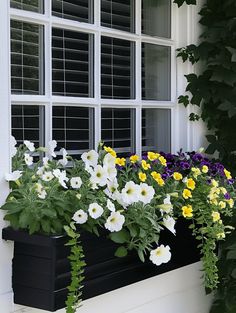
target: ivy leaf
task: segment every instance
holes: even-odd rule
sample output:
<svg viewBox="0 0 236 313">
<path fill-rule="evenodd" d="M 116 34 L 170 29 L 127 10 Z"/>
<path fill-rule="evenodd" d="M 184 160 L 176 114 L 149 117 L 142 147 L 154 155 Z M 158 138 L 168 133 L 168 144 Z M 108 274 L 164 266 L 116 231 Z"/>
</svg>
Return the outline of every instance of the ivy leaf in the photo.
<svg viewBox="0 0 236 313">
<path fill-rule="evenodd" d="M 120 246 L 116 251 L 114 255 L 117 257 L 123 257 L 127 256 L 128 252 L 127 250 L 124 246 Z"/>
<path fill-rule="evenodd" d="M 129 241 L 130 239 L 130 235 L 128 231 L 124 229 L 122 229 L 122 230 L 118 232 L 114 232 L 109 235 L 110 239 L 114 242 L 117 243 L 121 243 L 121 244 Z"/>
<path fill-rule="evenodd" d="M 182 95 L 178 97 L 178 103 L 181 104 L 183 104 L 186 108 L 188 106 L 189 102 L 189 96 L 188 95 L 184 96 Z"/>
</svg>

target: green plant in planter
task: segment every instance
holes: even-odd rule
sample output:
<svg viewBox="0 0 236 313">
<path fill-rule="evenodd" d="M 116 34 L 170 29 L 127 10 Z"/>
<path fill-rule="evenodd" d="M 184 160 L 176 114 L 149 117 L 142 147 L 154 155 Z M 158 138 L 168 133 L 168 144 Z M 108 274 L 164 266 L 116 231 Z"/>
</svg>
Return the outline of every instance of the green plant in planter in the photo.
<svg viewBox="0 0 236 313">
<path fill-rule="evenodd" d="M 176 220 L 181 217 L 189 220 L 193 235 L 199 240 L 199 248 L 202 255 L 205 287 L 213 289 L 218 285 L 216 242 L 224 239 L 227 233 L 231 231 L 232 227 L 224 224 L 222 218 L 231 216 L 234 204 L 235 192 L 231 174 L 219 163 L 214 164 L 199 153 L 193 153 L 185 154 L 181 152 L 177 155 L 152 152 L 145 154 L 142 159 L 136 155 L 132 155 L 128 159 L 117 157 L 116 152 L 111 148 L 99 144 L 98 151 L 93 150 L 83 153 L 80 161 L 68 156 L 64 148 L 61 152 L 62 157 L 58 160 L 54 151 L 57 145 L 55 141 L 50 142 L 47 148 L 41 148 L 35 149 L 32 143 L 26 141 L 16 151 L 13 160 L 13 172 L 5 177 L 10 183 L 11 191 L 2 209 L 6 211 L 5 219 L 9 221 L 13 228 L 26 230 L 30 233 L 39 232 L 48 234 L 61 233 L 65 230 L 70 238 L 68 244 L 71 248 L 70 260 L 72 277 L 66 304 L 68 313 L 74 313 L 80 302 L 84 263 L 83 258 L 83 252 L 79 239 L 79 234 L 75 226 L 77 224 L 79 228 L 99 235 L 100 229 L 105 228 L 109 233 L 109 238 L 120 245 L 114 254 L 119 257 L 126 256 L 130 250 L 136 250 L 142 262 L 147 257 L 158 266 L 169 261 L 171 257 L 171 247 L 163 245 L 159 240 L 161 231 L 165 228 L 174 234 Z M 41 159 L 37 155 L 44 152 L 48 155 Z"/>
</svg>

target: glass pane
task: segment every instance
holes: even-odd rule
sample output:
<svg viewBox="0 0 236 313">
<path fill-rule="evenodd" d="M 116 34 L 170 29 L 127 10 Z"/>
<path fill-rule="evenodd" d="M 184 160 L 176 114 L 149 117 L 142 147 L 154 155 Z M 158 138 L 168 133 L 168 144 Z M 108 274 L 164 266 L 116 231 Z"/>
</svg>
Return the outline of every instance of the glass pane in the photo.
<svg viewBox="0 0 236 313">
<path fill-rule="evenodd" d="M 44 13 L 43 4 L 43 0 L 11 0 L 10 2 L 11 8 L 21 9 L 24 10 L 31 11 L 39 13 Z"/>
<path fill-rule="evenodd" d="M 120 155 L 124 156 L 128 156 L 135 151 L 135 109 L 122 109 L 102 108 L 101 133 L 101 139 L 106 145 L 111 147 L 115 149 Z"/>
<path fill-rule="evenodd" d="M 119 39 L 107 37 L 102 37 L 101 58 L 101 90 L 102 98 L 119 99 L 130 99 L 134 98 L 134 67 L 135 63 L 134 56 L 134 43 L 126 40 Z"/>
<path fill-rule="evenodd" d="M 142 32 L 149 35 L 154 36 L 170 38 L 171 36 L 171 1 L 169 0 L 142 0 Z"/>
<path fill-rule="evenodd" d="M 16 140 L 18 145 L 23 143 L 24 140 L 28 140 L 34 142 L 36 147 L 44 146 L 44 106 L 22 105 L 12 105 L 12 134 Z"/>
<path fill-rule="evenodd" d="M 44 93 L 44 89 L 43 52 L 43 26 L 12 20 L 11 23 L 11 85 L 12 93 L 17 94 L 34 94 L 36 95 Z"/>
<path fill-rule="evenodd" d="M 169 47 L 151 44 L 143 43 L 142 46 L 142 99 L 147 100 L 168 101 L 171 97 L 171 48 Z"/>
<path fill-rule="evenodd" d="M 93 95 L 93 44 L 93 35 L 72 31 L 54 28 L 52 31 L 52 83 L 53 95 L 69 96 L 73 97 L 92 97 Z"/>
<path fill-rule="evenodd" d="M 87 108 L 78 107 L 62 106 L 53 106 L 53 138 L 58 142 L 57 149 L 65 148 L 71 155 L 77 156 L 84 152 L 94 148 L 93 132 L 94 124 L 94 114 L 93 109 Z"/>
<path fill-rule="evenodd" d="M 134 16 L 134 0 L 101 0 L 101 25 L 107 27 L 129 32 L 133 32 L 135 31 L 134 23 L 135 25 Z"/>
<path fill-rule="evenodd" d="M 168 153 L 171 149 L 171 110 L 167 109 L 142 109 L 142 148 L 143 152 L 152 151 L 162 151 Z"/>
<path fill-rule="evenodd" d="M 75 20 L 81 22 L 89 23 L 93 23 L 93 1 L 91 0 L 53 0 L 52 3 L 52 15 L 60 17 L 66 19 Z"/>
</svg>

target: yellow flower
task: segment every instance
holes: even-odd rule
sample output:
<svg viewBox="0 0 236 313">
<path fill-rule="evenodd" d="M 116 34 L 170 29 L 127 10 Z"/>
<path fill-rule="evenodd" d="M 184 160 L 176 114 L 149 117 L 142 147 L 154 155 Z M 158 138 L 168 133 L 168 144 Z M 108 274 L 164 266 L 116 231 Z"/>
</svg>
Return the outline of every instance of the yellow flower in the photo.
<svg viewBox="0 0 236 313">
<path fill-rule="evenodd" d="M 233 208 L 234 204 L 234 200 L 232 198 L 228 200 L 225 201 L 229 204 L 230 208 Z"/>
<path fill-rule="evenodd" d="M 193 215 L 193 210 L 191 205 L 186 205 L 188 206 L 183 206 L 182 209 L 182 214 L 185 218 L 187 217 L 191 218 Z"/>
<path fill-rule="evenodd" d="M 141 163 L 143 169 L 146 170 L 150 169 L 150 167 L 151 167 L 149 163 L 148 163 L 144 160 L 142 160 Z"/>
<path fill-rule="evenodd" d="M 219 188 L 222 193 L 224 194 L 228 193 L 227 192 L 226 188 L 222 187 Z"/>
<path fill-rule="evenodd" d="M 196 185 L 194 180 L 191 178 L 189 178 L 186 183 L 187 187 L 188 188 L 192 190 L 196 189 L 195 188 L 195 184 Z"/>
<path fill-rule="evenodd" d="M 131 163 L 133 163 L 133 164 L 137 162 L 138 160 L 139 162 L 139 156 L 137 155 L 134 155 L 130 156 L 130 158 Z"/>
<path fill-rule="evenodd" d="M 204 173 L 208 173 L 208 166 L 204 165 L 202 167 L 202 172 Z"/>
<path fill-rule="evenodd" d="M 160 156 L 159 159 L 160 163 L 164 166 L 167 166 L 167 162 L 165 158 L 162 156 Z"/>
<path fill-rule="evenodd" d="M 115 151 L 110 147 L 108 147 L 104 146 L 104 150 L 108 153 L 109 153 L 114 157 L 116 157 L 117 156 Z"/>
<path fill-rule="evenodd" d="M 193 175 L 196 179 L 197 177 L 197 176 L 201 175 L 201 172 L 199 168 L 198 168 L 192 167 L 194 168 L 191 168 L 192 173 L 193 171 Z"/>
<path fill-rule="evenodd" d="M 184 189 L 182 194 L 184 199 L 192 198 L 192 195 L 190 190 L 186 189 Z"/>
<path fill-rule="evenodd" d="M 120 166 L 125 166 L 126 160 L 125 158 L 116 158 L 116 159 L 115 163 Z"/>
<path fill-rule="evenodd" d="M 224 201 L 220 201 L 218 204 L 222 210 L 223 209 L 226 207 L 226 203 Z"/>
<path fill-rule="evenodd" d="M 158 185 L 162 186 L 166 184 L 165 183 L 163 179 L 162 178 L 154 180 L 158 183 Z"/>
<path fill-rule="evenodd" d="M 142 172 L 139 172 L 139 175 L 138 173 L 140 181 L 145 182 L 147 178 L 146 174 Z"/>
<path fill-rule="evenodd" d="M 173 178 L 177 181 L 181 180 L 183 178 L 182 174 L 178 172 L 174 172 L 173 174 Z"/>
<path fill-rule="evenodd" d="M 148 159 L 151 161 L 157 160 L 158 159 L 160 155 L 157 153 L 152 152 L 148 152 Z"/>
<path fill-rule="evenodd" d="M 213 222 L 216 222 L 220 220 L 220 213 L 215 211 L 213 211 L 211 215 L 213 219 Z"/>
<path fill-rule="evenodd" d="M 228 170 L 224 169 L 224 172 L 227 179 L 232 179 L 232 178 L 231 174 Z"/>
<path fill-rule="evenodd" d="M 224 239 L 225 237 L 225 233 L 223 232 L 219 233 L 216 234 L 216 235 L 218 239 Z"/>
<path fill-rule="evenodd" d="M 154 172 L 151 172 L 151 175 L 155 180 L 160 179 L 162 178 L 160 173 L 155 172 L 157 171 L 152 171 Z"/>
<path fill-rule="evenodd" d="M 215 180 L 213 179 L 211 182 L 212 186 L 214 187 L 218 187 L 219 185 L 219 183 Z"/>
</svg>

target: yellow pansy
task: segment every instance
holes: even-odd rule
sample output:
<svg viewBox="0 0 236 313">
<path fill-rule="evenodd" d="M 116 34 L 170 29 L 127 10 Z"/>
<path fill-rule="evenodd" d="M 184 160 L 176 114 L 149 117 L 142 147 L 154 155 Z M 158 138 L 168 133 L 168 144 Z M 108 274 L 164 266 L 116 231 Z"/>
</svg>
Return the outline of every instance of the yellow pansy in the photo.
<svg viewBox="0 0 236 313">
<path fill-rule="evenodd" d="M 197 177 L 197 176 L 201 175 L 201 172 L 199 168 L 198 168 L 192 167 L 194 168 L 191 168 L 192 173 L 193 171 L 193 175 L 196 179 Z"/>
<path fill-rule="evenodd" d="M 108 153 L 112 155 L 114 157 L 116 157 L 117 156 L 115 151 L 110 147 L 104 146 L 104 150 Z"/>
<path fill-rule="evenodd" d="M 224 194 L 228 193 L 227 192 L 226 188 L 222 187 L 219 188 L 222 193 Z"/>
<path fill-rule="evenodd" d="M 195 188 L 195 184 L 196 185 L 194 180 L 191 178 L 187 179 L 186 185 L 187 187 L 188 188 L 192 190 L 196 189 Z"/>
<path fill-rule="evenodd" d="M 149 160 L 152 161 L 157 160 L 158 159 L 160 155 L 157 153 L 152 152 L 148 152 L 148 156 L 147 154 Z"/>
<path fill-rule="evenodd" d="M 140 181 L 145 182 L 147 178 L 146 174 L 142 172 L 139 172 L 138 176 L 139 176 Z"/>
<path fill-rule="evenodd" d="M 165 158 L 162 156 L 160 156 L 159 159 L 160 163 L 164 166 L 167 166 L 167 162 Z"/>
<path fill-rule="evenodd" d="M 202 172 L 204 173 L 208 173 L 208 169 L 209 171 L 208 166 L 204 165 L 203 165 L 202 168 Z"/>
<path fill-rule="evenodd" d="M 227 179 L 232 179 L 232 178 L 231 174 L 228 170 L 224 169 L 224 173 Z"/>
<path fill-rule="evenodd" d="M 213 211 L 211 215 L 213 219 L 213 222 L 216 222 L 220 220 L 220 213 L 215 211 Z"/>
<path fill-rule="evenodd" d="M 191 205 L 186 205 L 188 206 L 183 206 L 182 209 L 182 214 L 186 219 L 186 217 L 191 218 L 193 215 L 193 210 Z"/>
<path fill-rule="evenodd" d="M 143 169 L 146 170 L 150 169 L 150 167 L 151 167 L 149 163 L 148 163 L 144 160 L 142 160 L 141 163 Z"/>
<path fill-rule="evenodd" d="M 184 199 L 192 198 L 192 195 L 190 190 L 186 189 L 184 189 L 182 194 Z"/>
<path fill-rule="evenodd" d="M 182 174 L 178 172 L 174 172 L 173 174 L 173 178 L 177 181 L 181 180 L 183 178 Z"/>
<path fill-rule="evenodd" d="M 226 207 L 226 203 L 224 201 L 220 201 L 218 204 L 222 210 L 223 209 Z"/>
<path fill-rule="evenodd" d="M 230 208 L 233 208 L 234 204 L 234 200 L 232 198 L 228 200 L 225 201 L 229 204 Z"/>
<path fill-rule="evenodd" d="M 226 237 L 224 232 L 220 232 L 222 233 L 217 233 L 216 236 L 218 239 L 224 239 Z"/>
<path fill-rule="evenodd" d="M 211 182 L 212 186 L 214 187 L 218 187 L 219 185 L 219 184 L 214 178 Z"/>
<path fill-rule="evenodd" d="M 120 166 L 125 166 L 126 160 L 125 158 L 116 158 L 116 159 L 115 163 Z"/>
<path fill-rule="evenodd" d="M 129 157 L 131 158 L 130 159 L 131 163 L 133 163 L 133 164 L 139 161 L 139 156 L 137 155 L 133 155 Z"/>
</svg>

